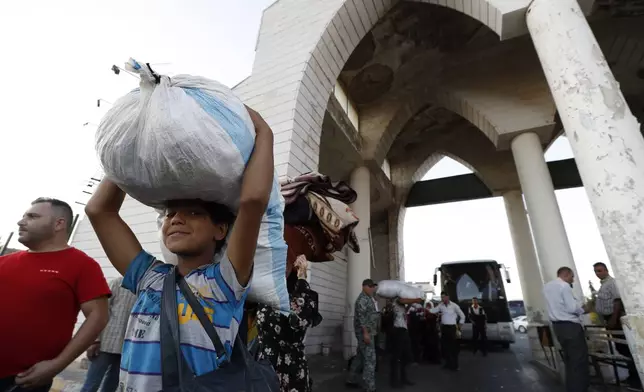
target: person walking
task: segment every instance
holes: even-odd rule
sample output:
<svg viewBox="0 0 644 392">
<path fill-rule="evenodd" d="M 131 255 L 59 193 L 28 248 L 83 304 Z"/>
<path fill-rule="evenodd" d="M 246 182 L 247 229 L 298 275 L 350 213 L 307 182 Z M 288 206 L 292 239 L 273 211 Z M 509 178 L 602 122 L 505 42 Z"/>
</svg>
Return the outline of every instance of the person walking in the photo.
<svg viewBox="0 0 644 392">
<path fill-rule="evenodd" d="M 0 309 L 5 316 L 0 323 L 0 390 L 48 392 L 55 376 L 63 370 L 93 343 L 108 322 L 108 299 L 110 291 L 99 264 L 83 252 L 68 245 L 68 239 L 72 230 L 73 214 L 69 205 L 61 200 L 40 197 L 34 201 L 18 223 L 18 241 L 29 249 L 0 257 Z M 73 334 L 78 314 L 82 310 L 85 320 L 79 330 Z"/>
<path fill-rule="evenodd" d="M 561 267 L 557 272 L 557 278 L 547 283 L 544 287 L 543 292 L 546 302 L 548 314 L 556 337 L 562 347 L 566 378 L 565 382 L 566 392 L 587 392 L 590 385 L 590 379 L 588 357 L 588 349 L 584 330 L 580 316 L 588 312 L 585 306 L 580 306 L 573 294 L 572 287 L 574 280 L 574 273 L 570 267 Z"/>
<path fill-rule="evenodd" d="M 393 311 L 394 315 L 392 337 L 392 346 L 390 372 L 390 383 L 393 388 L 399 388 L 405 386 L 411 386 L 415 384 L 408 379 L 407 368 L 413 357 L 412 345 L 408 323 L 408 315 L 404 305 L 411 305 L 417 301 L 415 300 L 396 298 L 393 303 Z"/>
<path fill-rule="evenodd" d="M 97 392 L 101 386 L 101 392 L 114 392 L 118 389 L 121 357 L 123 343 L 128 320 L 136 298 L 130 291 L 122 287 L 123 277 L 113 279 L 109 286 L 113 294 L 109 300 L 109 307 L 110 317 L 107 325 L 98 339 L 87 351 L 87 357 L 91 362 L 81 392 Z"/>
<path fill-rule="evenodd" d="M 379 315 L 374 297 L 378 285 L 372 279 L 365 279 L 362 284 L 362 291 L 357 298 L 354 307 L 354 330 L 358 345 L 357 353 L 350 366 L 347 382 L 347 386 L 352 387 L 360 387 L 360 378 L 366 392 L 375 392 L 376 388 L 375 381 L 376 354 L 375 347 L 375 337 L 379 321 Z"/>
<path fill-rule="evenodd" d="M 458 359 L 459 351 L 459 344 L 460 326 L 462 326 L 465 320 L 465 315 L 458 305 L 450 301 L 450 296 L 445 292 L 441 292 L 442 302 L 436 307 L 428 310 L 434 314 L 440 314 L 441 334 L 441 350 L 445 359 L 445 368 L 453 371 L 457 371 L 459 367 Z"/>
<path fill-rule="evenodd" d="M 473 338 L 472 336 L 473 344 L 473 352 L 475 355 L 478 350 L 482 351 L 483 356 L 487 356 L 487 316 L 484 309 L 478 304 L 478 298 L 472 298 L 472 304 L 469 309 L 469 318 L 472 324 Z"/>
</svg>

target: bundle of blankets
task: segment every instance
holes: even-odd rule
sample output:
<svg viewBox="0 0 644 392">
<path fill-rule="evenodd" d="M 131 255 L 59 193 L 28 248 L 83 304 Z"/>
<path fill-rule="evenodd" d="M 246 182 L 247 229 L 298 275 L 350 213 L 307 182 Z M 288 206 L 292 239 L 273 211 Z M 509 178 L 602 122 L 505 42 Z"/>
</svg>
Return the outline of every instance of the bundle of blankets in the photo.
<svg viewBox="0 0 644 392">
<path fill-rule="evenodd" d="M 356 201 L 357 193 L 345 182 L 332 182 L 328 176 L 315 172 L 311 172 L 281 183 L 281 192 L 285 202 L 284 218 L 285 222 L 284 238 L 288 246 L 288 254 L 287 258 L 289 265 L 299 255 L 304 254 L 309 262 L 322 262 L 335 260 L 332 253 L 342 250 L 345 245 L 358 254 L 360 250 L 354 230 L 359 220 L 348 205 Z"/>
</svg>

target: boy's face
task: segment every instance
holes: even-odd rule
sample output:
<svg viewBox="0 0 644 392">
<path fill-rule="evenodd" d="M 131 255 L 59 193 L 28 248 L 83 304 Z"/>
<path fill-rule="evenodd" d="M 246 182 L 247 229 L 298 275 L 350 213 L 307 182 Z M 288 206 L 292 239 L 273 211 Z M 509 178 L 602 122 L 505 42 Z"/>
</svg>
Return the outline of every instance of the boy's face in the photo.
<svg viewBox="0 0 644 392">
<path fill-rule="evenodd" d="M 214 254 L 216 246 L 216 242 L 224 240 L 226 236 L 228 228 L 228 224 L 214 224 L 208 212 L 203 206 L 198 203 L 184 203 L 179 205 L 168 207 L 166 210 L 166 216 L 162 228 L 163 240 L 165 245 L 171 252 L 181 256 L 197 256 L 207 252 Z"/>
</svg>

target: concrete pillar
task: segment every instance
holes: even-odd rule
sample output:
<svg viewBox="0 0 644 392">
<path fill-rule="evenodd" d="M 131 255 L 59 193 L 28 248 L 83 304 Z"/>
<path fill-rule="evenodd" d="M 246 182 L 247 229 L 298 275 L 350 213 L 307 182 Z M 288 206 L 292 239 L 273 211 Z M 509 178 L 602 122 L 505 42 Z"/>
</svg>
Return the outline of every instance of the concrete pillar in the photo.
<svg viewBox="0 0 644 392">
<path fill-rule="evenodd" d="M 542 146 L 538 135 L 529 132 L 517 136 L 510 142 L 518 175 L 525 198 L 530 223 L 537 251 L 542 277 L 544 283 L 556 278 L 556 271 L 563 266 L 570 267 L 578 277 L 572 253 L 556 198 L 552 181 L 544 156 Z M 578 279 L 576 279 L 573 290 L 579 302 L 583 300 L 583 293 Z"/>
<path fill-rule="evenodd" d="M 644 379 L 644 273 L 642 257 L 644 253 L 644 141 L 640 132 L 640 126 L 628 107 L 608 64 L 576 0 L 534 0 L 527 11 L 527 24 L 576 160 L 577 165 L 607 251 L 627 314 L 624 320 L 626 335 L 640 373 L 640 378 Z"/>
<path fill-rule="evenodd" d="M 547 323 L 547 314 L 545 311 L 545 300 L 542 293 L 543 282 L 526 212 L 521 191 L 515 190 L 503 194 L 504 201 L 512 238 L 515 255 L 517 262 L 517 268 L 521 283 L 523 297 L 529 322 L 531 323 L 543 324 Z"/>
<path fill-rule="evenodd" d="M 528 319 L 528 339 L 533 360 L 546 366 L 552 367 L 542 348 L 540 338 L 537 327 L 547 324 L 548 320 L 544 298 L 542 294 L 543 282 L 539 265 L 521 190 L 515 190 L 503 194 L 504 201 L 517 263 L 517 268 L 521 284 L 524 303 Z"/>
<path fill-rule="evenodd" d="M 367 167 L 362 166 L 355 169 L 351 174 L 350 185 L 357 193 L 357 200 L 350 206 L 360 221 L 354 231 L 357 237 L 360 247 L 360 253 L 355 253 L 348 249 L 347 272 L 347 289 L 345 313 L 344 338 L 344 355 L 346 359 L 353 355 L 357 346 L 353 326 L 355 301 L 362 290 L 362 281 L 370 277 L 371 269 L 371 247 L 369 241 L 370 215 L 371 214 L 370 205 L 370 173 Z"/>
</svg>

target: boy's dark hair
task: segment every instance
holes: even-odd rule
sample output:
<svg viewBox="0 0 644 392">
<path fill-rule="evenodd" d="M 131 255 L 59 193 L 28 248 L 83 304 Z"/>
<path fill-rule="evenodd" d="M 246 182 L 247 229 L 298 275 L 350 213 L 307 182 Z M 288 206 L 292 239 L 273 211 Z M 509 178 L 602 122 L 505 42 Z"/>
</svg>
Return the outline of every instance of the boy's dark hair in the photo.
<svg viewBox="0 0 644 392">
<path fill-rule="evenodd" d="M 448 296 L 447 292 L 443 291 L 441 292 L 441 296 Z"/>
<path fill-rule="evenodd" d="M 605 263 L 601 262 L 598 262 L 593 265 L 593 268 L 595 268 L 599 266 L 603 267 L 604 269 L 608 270 L 608 269 Z"/>
<path fill-rule="evenodd" d="M 219 203 L 213 202 L 208 202 L 198 199 L 191 200 L 174 200 L 166 202 L 166 208 L 170 208 L 189 205 L 198 205 L 204 208 L 208 214 L 213 224 L 228 224 L 229 226 L 233 224 L 235 219 L 235 216 L 229 208 Z M 215 252 L 216 254 L 222 249 L 225 244 L 225 240 L 217 241 Z"/>
<path fill-rule="evenodd" d="M 69 204 L 61 200 L 53 198 L 43 197 L 39 197 L 30 204 L 33 205 L 43 203 L 49 203 L 55 211 L 58 217 L 61 217 L 65 220 L 66 224 L 67 233 L 70 234 L 73 228 L 73 212 Z"/>
</svg>

